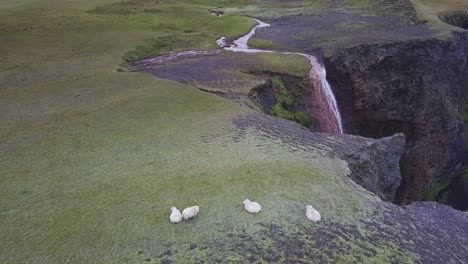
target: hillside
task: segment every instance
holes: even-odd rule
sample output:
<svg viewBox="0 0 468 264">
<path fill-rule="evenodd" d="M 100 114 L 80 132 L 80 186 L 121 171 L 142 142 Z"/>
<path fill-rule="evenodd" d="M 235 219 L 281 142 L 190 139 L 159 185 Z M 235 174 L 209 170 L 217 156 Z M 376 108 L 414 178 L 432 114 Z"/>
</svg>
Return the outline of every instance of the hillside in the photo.
<svg viewBox="0 0 468 264">
<path fill-rule="evenodd" d="M 446 21 L 463 27 L 463 16 L 455 15 L 467 11 L 468 1 L 415 1 L 359 0 L 348 1 L 160 0 L 64 0 L 0 1 L 0 263 L 463 263 L 468 251 L 468 214 L 434 202 L 418 202 L 433 186 L 464 167 L 463 120 L 467 74 L 468 34 L 466 30 L 445 23 L 437 17 L 443 13 Z M 321 134 L 316 116 L 317 106 L 306 100 L 309 62 L 299 55 L 252 53 L 233 53 L 219 49 L 215 40 L 224 35 L 231 41 L 247 33 L 256 23 L 251 16 L 270 23 L 271 27 L 259 30 L 250 43 L 253 47 L 315 54 L 325 66 L 343 117 L 345 134 Z M 263 102 L 258 90 L 279 89 L 278 78 L 286 88 L 283 99 L 293 94 L 296 105 L 291 117 L 264 113 L 252 96 Z M 178 51 L 216 49 L 219 53 L 134 69 L 135 61 Z M 195 219 L 177 224 L 169 223 L 170 206 L 184 207 L 200 205 L 200 213 Z M 263 209 L 259 215 L 249 215 L 243 210 L 242 201 L 247 198 L 258 201 Z M 305 207 L 310 203 L 322 214 L 322 221 L 314 224 L 305 218 Z M 223 11 L 222 17 L 214 16 L 209 10 Z M 297 112 L 308 112 L 308 122 Z"/>
</svg>

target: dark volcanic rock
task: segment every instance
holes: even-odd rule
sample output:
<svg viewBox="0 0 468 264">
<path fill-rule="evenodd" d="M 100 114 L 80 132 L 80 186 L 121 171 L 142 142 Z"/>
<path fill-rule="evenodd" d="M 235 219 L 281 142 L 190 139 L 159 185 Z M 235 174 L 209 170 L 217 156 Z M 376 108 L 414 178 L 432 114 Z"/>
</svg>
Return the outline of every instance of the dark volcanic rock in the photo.
<svg viewBox="0 0 468 264">
<path fill-rule="evenodd" d="M 462 174 L 455 178 L 451 183 L 447 190 L 446 197 L 446 203 L 454 208 L 458 210 L 467 211 L 468 209 L 468 174 Z"/>
<path fill-rule="evenodd" d="M 324 50 L 330 51 L 362 44 L 377 43 L 399 40 L 431 37 L 434 33 L 422 24 L 418 24 L 415 20 L 410 18 L 405 19 L 397 15 L 398 13 L 387 14 L 383 16 L 367 15 L 364 13 L 354 13 L 348 12 L 344 13 L 331 10 L 318 13 L 303 15 L 285 16 L 266 21 L 271 24 L 271 27 L 258 30 L 254 38 L 264 39 L 272 42 L 279 46 L 283 49 L 307 53 L 316 53 Z M 406 16 L 411 18 L 412 12 L 410 7 L 403 11 L 399 10 L 398 12 L 411 12 Z"/>
<path fill-rule="evenodd" d="M 439 18 L 443 21 L 451 25 L 459 27 L 464 29 L 468 29 L 468 10 L 466 11 L 461 11 L 446 13 L 439 15 Z"/>
<path fill-rule="evenodd" d="M 468 214 L 460 211 L 454 210 L 450 207 L 433 202 L 419 202 L 402 208 L 389 204 L 383 204 L 387 209 L 381 222 L 380 227 L 389 226 L 390 230 L 381 229 L 380 232 L 390 234 L 392 241 L 403 246 L 403 248 L 416 253 L 420 256 L 420 263 L 465 263 L 468 258 L 468 236 L 466 236 L 466 230 L 468 230 Z"/>
<path fill-rule="evenodd" d="M 453 33 L 452 37 L 445 39 L 436 39 L 405 41 L 388 44 L 363 45 L 343 50 L 325 59 L 329 80 L 334 88 L 347 132 L 364 136 L 377 138 L 403 132 L 407 138 L 407 146 L 400 164 L 403 178 L 402 186 L 399 192 L 398 202 L 404 204 L 421 198 L 424 191 L 431 185 L 432 181 L 450 175 L 460 164 L 463 157 L 463 141 L 462 137 L 463 125 L 458 110 L 462 104 L 464 94 L 468 85 L 468 33 Z"/>
<path fill-rule="evenodd" d="M 434 187 L 437 190 L 432 190 L 435 191 L 440 190 L 436 195 L 434 199 L 438 202 L 449 205 L 458 210 L 464 211 L 468 211 L 468 173 L 465 169 L 457 173 L 452 177 L 439 184 Z M 436 188 L 441 185 L 445 187 L 442 189 Z M 449 184 L 446 187 L 445 184 Z"/>
<path fill-rule="evenodd" d="M 380 139 L 361 146 L 358 150 L 350 154 L 346 154 L 344 158 L 349 164 L 351 172 L 350 177 L 356 182 L 382 199 L 388 201 L 394 201 L 396 193 L 401 181 L 399 161 L 404 149 L 405 143 L 405 139 L 404 135 L 400 133 L 393 136 Z"/>
<path fill-rule="evenodd" d="M 271 110 L 276 103 L 276 99 L 275 96 L 276 90 L 271 80 L 267 80 L 265 83 L 257 87 L 256 87 L 250 92 L 249 97 L 253 100 L 258 102 L 262 109 L 264 113 L 269 114 Z"/>
<path fill-rule="evenodd" d="M 459 176 L 455 179 L 453 181 L 449 187 L 449 192 L 447 196 L 447 204 L 448 204 L 458 210 L 467 211 L 468 209 L 468 174 L 464 174 Z"/>
</svg>

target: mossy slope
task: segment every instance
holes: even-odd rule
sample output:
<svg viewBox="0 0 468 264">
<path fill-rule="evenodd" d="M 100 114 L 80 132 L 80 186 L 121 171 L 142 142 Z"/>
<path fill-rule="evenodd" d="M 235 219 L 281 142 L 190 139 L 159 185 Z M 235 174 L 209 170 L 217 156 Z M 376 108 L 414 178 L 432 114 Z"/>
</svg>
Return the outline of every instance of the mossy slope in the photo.
<svg viewBox="0 0 468 264">
<path fill-rule="evenodd" d="M 234 36 L 249 29 L 252 21 L 246 18 L 225 18 L 240 21 L 236 26 L 211 21 L 216 18 L 205 12 L 209 5 L 225 4 L 225 1 L 178 1 L 173 5 L 161 0 L 162 12 L 140 6 L 150 5 L 151 1 L 128 1 L 136 8 L 125 9 L 119 1 L 108 0 L 90 1 L 40 1 L 3 1 L 0 6 L 0 162 L 0 263 L 124 263 L 215 260 L 226 252 L 233 253 L 225 261 L 244 261 L 242 253 L 256 246 L 266 250 L 281 248 L 282 239 L 294 238 L 290 241 L 298 253 L 288 255 L 278 253 L 278 262 L 290 256 L 305 259 L 299 252 L 310 251 L 319 254 L 314 248 L 324 242 L 330 248 L 338 246 L 338 250 L 325 251 L 323 259 L 342 262 L 363 259 L 371 262 L 393 260 L 404 262 L 418 258 L 400 246 L 380 238 L 377 242 L 368 239 L 369 230 L 364 230 L 362 235 L 336 237 L 326 241 L 319 237 L 321 230 L 347 233 L 357 229 L 365 218 L 380 220 L 375 198 L 345 177 L 346 163 L 327 154 L 332 147 L 318 144 L 309 149 L 287 143 L 278 135 L 268 135 L 252 128 L 242 135 L 232 120 L 254 112 L 229 101 L 197 90 L 193 87 L 137 73 L 115 72 L 122 56 L 148 39 L 166 36 L 173 31 L 187 39 L 194 49 L 213 48 L 213 37 L 228 31 Z M 196 204 L 201 206 L 200 216 L 191 221 L 175 225 L 168 223 L 169 209 L 172 205 L 182 208 Z M 323 224 L 313 225 L 304 218 L 303 206 L 310 203 L 321 211 L 324 219 Z M 241 203 L 247 197 L 257 200 L 265 209 L 255 217 L 244 212 Z M 206 33 L 184 32 L 187 24 L 201 30 L 204 24 L 193 24 L 199 21 L 207 22 Z M 246 243 L 239 246 L 231 234 L 248 239 Z M 228 5 L 248 4 L 252 1 L 229 1 Z M 195 16 L 181 19 L 177 16 L 179 12 Z M 265 228 L 274 229 L 282 229 L 262 235 Z M 254 259 L 267 261 L 268 254 Z"/>
</svg>

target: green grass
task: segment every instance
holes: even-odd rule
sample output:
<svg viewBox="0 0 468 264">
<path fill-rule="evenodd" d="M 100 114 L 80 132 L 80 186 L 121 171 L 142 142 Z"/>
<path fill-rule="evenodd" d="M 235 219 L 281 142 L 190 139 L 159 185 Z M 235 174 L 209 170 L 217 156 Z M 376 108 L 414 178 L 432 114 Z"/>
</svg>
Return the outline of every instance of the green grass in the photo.
<svg viewBox="0 0 468 264">
<path fill-rule="evenodd" d="M 450 185 L 452 178 L 448 178 L 443 181 L 432 186 L 431 189 L 424 194 L 423 199 L 425 201 L 436 201 L 437 198 L 442 191 L 443 191 Z"/>
<path fill-rule="evenodd" d="M 276 91 L 275 95 L 276 103 L 270 110 L 271 115 L 282 118 L 298 122 L 300 124 L 305 127 L 309 126 L 311 122 L 310 117 L 304 112 L 300 111 L 296 112 L 294 108 L 295 104 L 295 96 L 285 85 L 279 75 L 276 75 L 271 78 L 273 86 L 276 87 Z"/>
<path fill-rule="evenodd" d="M 299 79 L 306 79 L 310 68 L 310 62 L 302 56 L 296 55 L 292 55 L 264 53 L 256 53 L 252 54 L 244 53 L 237 53 L 222 51 L 214 60 L 221 57 L 226 60 L 234 62 L 237 66 L 228 71 L 229 73 L 235 75 L 234 79 L 221 80 L 202 82 L 193 82 L 192 85 L 206 91 L 217 92 L 224 92 L 229 91 L 230 93 L 248 95 L 254 87 L 261 85 L 272 74 L 284 74 L 296 77 Z M 210 69 L 210 74 L 214 74 L 218 73 L 221 75 L 226 74 L 226 69 L 221 64 L 218 70 L 214 69 Z M 204 57 L 191 60 L 191 63 L 197 63 L 201 61 L 204 63 L 220 63 L 218 62 L 210 62 L 211 58 Z M 182 65 L 187 62 L 180 61 Z M 198 74 L 194 79 L 199 78 Z M 200 74 L 204 74 L 203 70 Z"/>
<path fill-rule="evenodd" d="M 251 129 L 240 135 L 233 121 L 254 111 L 221 98 L 175 82 L 158 79 L 145 74 L 116 71 L 123 55 L 134 49 L 131 60 L 175 48 L 208 49 L 214 47 L 214 40 L 220 35 L 236 36 L 249 30 L 253 23 L 251 19 L 232 14 L 219 18 L 210 15 L 207 9 L 216 6 L 239 8 L 239 4 L 258 4 L 252 1 L 201 0 L 197 1 L 162 1 L 156 6 L 145 0 L 131 1 L 126 4 L 113 0 L 7 0 L 0 3 L 0 191 L 0 263 L 139 263 L 150 257 L 154 263 L 170 246 L 179 252 L 186 252 L 191 243 L 202 244 L 222 239 L 229 232 L 254 232 L 260 229 L 258 223 L 275 223 L 292 229 L 311 224 L 303 218 L 303 205 L 311 203 L 322 212 L 324 219 L 341 223 L 356 223 L 374 211 L 372 196 L 345 178 L 347 164 L 343 161 L 323 156 L 323 148 L 305 150 L 274 137 L 265 137 L 261 132 Z M 247 71 L 283 72 L 296 76 L 305 76 L 308 70 L 307 61 L 302 57 L 265 54 L 258 54 L 258 64 L 253 64 Z M 168 221 L 171 206 L 182 208 L 195 204 L 201 205 L 200 215 L 192 221 L 174 225 Z M 265 210 L 258 216 L 244 214 L 241 202 L 247 197 L 259 201 Z M 169 35 L 178 41 L 156 42 Z M 262 8 L 266 13 L 268 3 L 262 3 Z"/>
<path fill-rule="evenodd" d="M 295 117 L 293 112 L 286 109 L 280 104 L 282 103 L 276 103 L 271 109 L 270 111 L 271 115 L 281 118 L 289 120 L 295 120 Z"/>
<path fill-rule="evenodd" d="M 432 0 L 410 0 L 415 8 L 417 12 L 418 19 L 421 21 L 426 21 L 426 25 L 433 29 L 438 29 L 459 30 L 455 27 L 453 27 L 445 23 L 439 19 L 439 15 L 446 12 L 450 12 L 464 10 L 468 9 L 468 0 L 446 0 L 442 1 Z"/>
<path fill-rule="evenodd" d="M 295 98 L 291 91 L 286 88 L 280 76 L 276 75 L 272 77 L 272 83 L 276 89 L 275 95 L 276 103 L 270 111 L 271 114 L 278 117 L 290 120 L 295 120 L 294 111 L 294 106 Z"/>
<path fill-rule="evenodd" d="M 233 38 L 241 35 L 248 31 L 255 23 L 251 18 L 227 15 L 222 17 L 214 17 L 207 11 L 211 6 L 194 5 L 187 1 L 159 1 L 159 5 L 149 0 L 141 1 L 133 0 L 125 2 L 97 0 L 93 5 L 86 1 L 80 1 L 81 7 L 76 2 L 69 6 L 56 0 L 48 3 L 47 8 L 36 7 L 37 3 L 31 3 L 29 7 L 23 7 L 19 9 L 0 10 L 0 46 L 3 52 L 0 61 L 0 70 L 24 66 L 38 61 L 66 59 L 80 57 L 104 55 L 110 52 L 120 50 L 120 56 L 127 54 L 126 58 L 135 59 L 156 55 L 166 51 L 189 49 L 211 49 L 217 47 L 215 41 L 221 35 Z M 41 49 L 40 53 L 34 52 Z"/>
<path fill-rule="evenodd" d="M 239 143 L 232 140 L 236 133 L 231 124 L 231 119 L 245 112 L 239 107 L 222 99 L 173 82 L 161 81 L 148 77 L 147 85 L 141 86 L 134 82 L 135 91 L 129 96 L 109 104 L 97 111 L 70 114 L 55 122 L 11 135 L 1 150 L 2 158 L 1 199 L 1 261 L 33 261 L 39 263 L 62 263 L 67 260 L 83 263 L 116 263 L 122 258 L 129 262 L 139 261 L 138 251 L 144 250 L 144 257 L 156 257 L 171 244 L 180 251 L 190 243 L 202 244 L 206 237 L 215 237 L 230 230 L 258 230 L 256 223 L 276 221 L 304 221 L 298 211 L 291 216 L 288 207 L 297 210 L 307 203 L 313 203 L 326 213 L 328 219 L 352 219 L 364 211 L 363 197 L 345 184 L 340 176 L 345 165 L 340 161 L 318 158 L 307 152 L 292 152 L 291 147 L 278 140 L 267 140 L 254 134 L 248 134 Z M 174 226 L 168 222 L 169 208 L 174 205 L 183 208 L 195 204 L 201 205 L 201 214 L 193 221 Z M 255 218 L 243 213 L 241 202 L 247 196 L 262 203 L 264 212 Z M 123 73 L 123 75 L 146 79 L 146 76 Z M 337 177 L 331 183 L 329 177 Z M 212 139 L 206 144 L 204 138 Z"/>
<path fill-rule="evenodd" d="M 326 8 L 328 4 L 328 0 L 306 0 L 302 1 L 301 0 L 299 5 L 298 2 L 286 2 L 277 1 L 279 2 L 255 1 L 256 2 L 251 1 L 247 4 L 235 6 L 227 6 L 221 9 L 228 13 L 254 17 L 265 19 L 272 19 L 288 15 L 308 14 L 309 13 L 322 11 Z"/>
<path fill-rule="evenodd" d="M 177 15 L 164 20 L 153 12 L 133 11 L 124 15 L 113 12 L 88 12 L 119 1 L 3 1 L 0 10 L 0 165 L 1 169 L 0 182 L 0 263 L 32 262 L 37 263 L 136 263 L 149 257 L 156 259 L 171 244 L 181 252 L 191 243 L 205 243 L 209 237 L 220 237 L 228 231 L 258 230 L 257 223 L 305 221 L 299 212 L 305 203 L 315 203 L 320 210 L 328 211 L 326 218 L 341 220 L 358 218 L 367 211 L 367 195 L 356 191 L 343 181 L 344 162 L 327 158 L 317 158 L 316 154 L 298 150 L 278 139 L 263 137 L 254 131 L 248 132 L 240 141 L 231 121 L 251 111 L 231 102 L 188 86 L 142 74 L 116 71 L 123 55 L 151 38 L 159 38 L 173 31 L 199 38 L 196 32 L 203 24 L 198 24 L 198 16 L 208 24 L 205 39 L 193 49 L 210 48 L 217 34 L 225 31 L 235 35 L 250 29 L 251 20 L 246 18 L 246 26 L 217 24 L 214 20 L 235 18 L 210 16 L 205 7 L 194 7 L 197 21 L 192 22 L 185 16 L 179 24 Z M 260 64 L 253 64 L 249 71 L 263 71 L 270 65 L 272 71 L 282 71 L 302 76 L 308 72 L 307 62 L 299 57 L 258 54 Z M 169 206 L 186 207 L 194 204 L 201 205 L 201 214 L 193 221 L 174 226 L 168 222 Z M 243 213 L 241 203 L 247 196 L 262 203 L 265 211 L 256 218 Z M 189 4 L 182 4 L 163 7 L 185 15 Z M 188 24 L 193 24 L 194 32 L 184 33 Z M 343 195 L 343 199 L 336 199 L 335 193 Z M 288 205 L 295 210 L 292 218 Z M 329 183 L 330 176 L 337 178 Z"/>
<path fill-rule="evenodd" d="M 311 124 L 311 118 L 304 112 L 300 111 L 295 113 L 295 120 L 302 125 L 302 126 L 307 127 Z"/>
<path fill-rule="evenodd" d="M 249 40 L 249 46 L 254 47 L 260 49 L 275 49 L 279 50 L 284 49 L 281 45 L 278 45 L 270 41 L 256 38 L 253 38 Z"/>
<path fill-rule="evenodd" d="M 345 1 L 339 6 L 344 7 L 349 7 L 353 8 L 358 7 L 358 8 L 370 6 L 375 1 L 369 0 L 348 0 L 346 1 Z"/>
<path fill-rule="evenodd" d="M 266 71 L 267 69 L 271 72 L 283 73 L 301 78 L 307 77 L 310 70 L 310 63 L 305 57 L 298 55 L 288 55 L 277 53 L 260 53 L 256 55 L 258 59 L 257 63 L 251 66 L 251 71 Z"/>
</svg>

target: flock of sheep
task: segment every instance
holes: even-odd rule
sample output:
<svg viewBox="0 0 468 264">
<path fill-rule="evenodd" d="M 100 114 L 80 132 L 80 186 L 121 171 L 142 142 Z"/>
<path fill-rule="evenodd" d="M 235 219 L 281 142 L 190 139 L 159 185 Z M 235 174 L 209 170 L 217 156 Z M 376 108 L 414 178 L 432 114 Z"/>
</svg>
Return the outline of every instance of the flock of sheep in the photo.
<svg viewBox="0 0 468 264">
<path fill-rule="evenodd" d="M 182 219 L 187 220 L 194 217 L 198 214 L 200 210 L 199 206 L 194 206 L 183 209 L 182 213 L 175 207 L 171 207 L 170 222 L 173 223 L 178 223 L 182 221 Z M 261 205 L 256 202 L 250 201 L 249 199 L 243 200 L 244 208 L 248 213 L 255 214 L 259 213 L 261 210 Z M 317 222 L 321 220 L 321 216 L 319 212 L 310 205 L 306 205 L 306 218 L 313 222 Z"/>
</svg>

